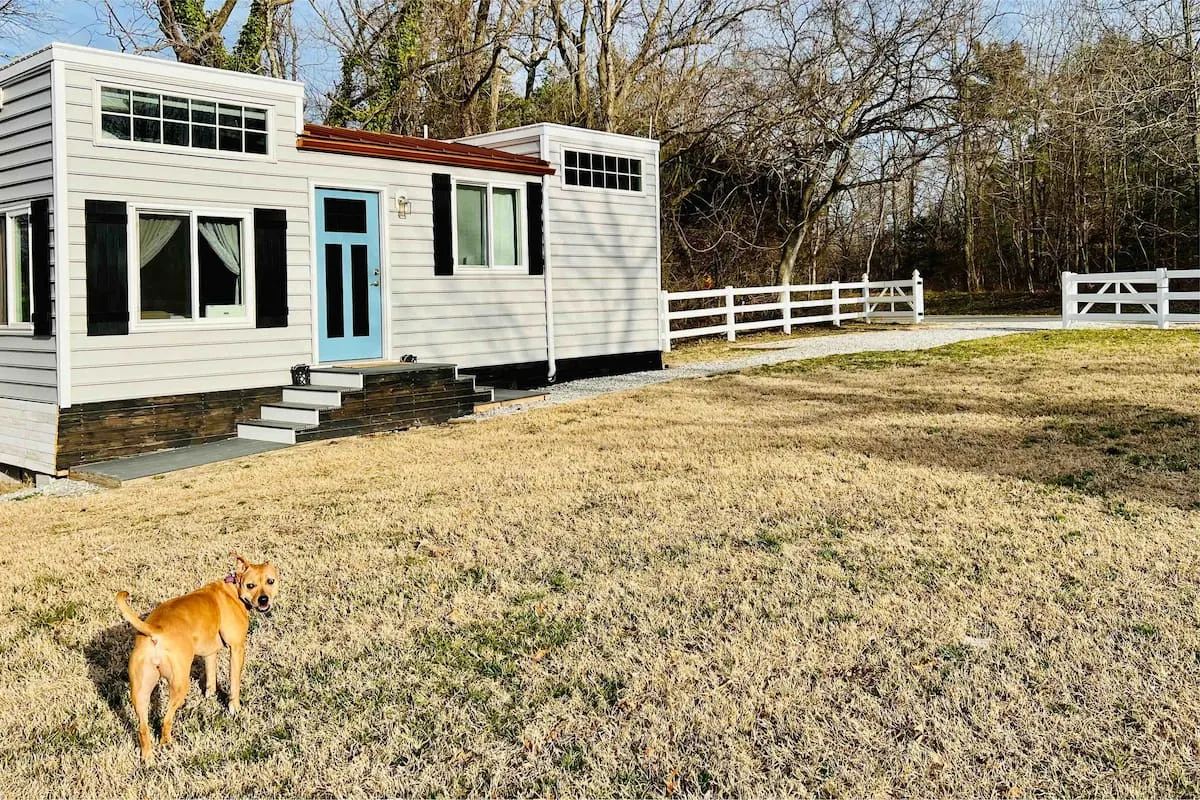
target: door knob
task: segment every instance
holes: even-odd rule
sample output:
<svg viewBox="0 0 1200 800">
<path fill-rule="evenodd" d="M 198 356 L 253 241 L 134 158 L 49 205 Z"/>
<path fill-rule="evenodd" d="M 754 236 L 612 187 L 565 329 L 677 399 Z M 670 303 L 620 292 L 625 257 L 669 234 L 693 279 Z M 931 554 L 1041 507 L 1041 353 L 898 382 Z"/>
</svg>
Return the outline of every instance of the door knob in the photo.
<svg viewBox="0 0 1200 800">
<path fill-rule="evenodd" d="M 371 285 L 377 287 L 381 285 L 380 279 L 381 272 L 379 268 L 374 269 L 374 277 L 377 279 L 371 283 Z"/>
</svg>

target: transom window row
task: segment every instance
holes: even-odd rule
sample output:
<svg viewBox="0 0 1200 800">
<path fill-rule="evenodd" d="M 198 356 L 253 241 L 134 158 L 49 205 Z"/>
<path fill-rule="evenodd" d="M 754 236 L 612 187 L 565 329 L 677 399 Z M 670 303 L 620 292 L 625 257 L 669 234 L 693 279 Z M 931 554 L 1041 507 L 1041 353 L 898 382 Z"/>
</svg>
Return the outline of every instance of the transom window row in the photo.
<svg viewBox="0 0 1200 800">
<path fill-rule="evenodd" d="M 598 153 L 570 150 L 565 150 L 564 155 L 566 184 L 572 186 L 612 189 L 638 192 L 642 192 L 642 163 L 640 159 Z"/>
<path fill-rule="evenodd" d="M 193 98 L 110 87 L 101 87 L 101 139 L 126 141 L 255 154 L 267 154 L 267 109 Z"/>
</svg>

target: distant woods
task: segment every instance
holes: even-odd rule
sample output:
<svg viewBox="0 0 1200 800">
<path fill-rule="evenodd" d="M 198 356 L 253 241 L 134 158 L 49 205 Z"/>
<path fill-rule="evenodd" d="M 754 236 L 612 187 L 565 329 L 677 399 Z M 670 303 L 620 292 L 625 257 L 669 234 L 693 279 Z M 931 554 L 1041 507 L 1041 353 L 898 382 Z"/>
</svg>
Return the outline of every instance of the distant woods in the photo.
<svg viewBox="0 0 1200 800">
<path fill-rule="evenodd" d="M 171 50 L 181 60 L 290 77 L 303 71 L 304 53 L 325 51 L 338 66 L 317 90 L 310 112 L 332 124 L 449 138 L 543 120 L 658 138 L 662 144 L 662 223 L 666 280 L 671 288 L 852 278 L 867 270 L 881 278 L 921 269 L 930 285 L 940 288 L 1030 290 L 1055 287 L 1060 272 L 1195 266 L 1200 212 L 1200 128 L 1196 121 L 1200 76 L 1194 0 L 1119 0 L 1038 8 L 1033 17 L 968 0 L 312 0 L 317 22 L 296 28 L 291 0 L 252 0 L 239 30 L 225 31 L 237 0 L 206 10 L 202 0 L 143 0 L 147 27 L 112 13 L 113 33 L 129 47 Z"/>
</svg>

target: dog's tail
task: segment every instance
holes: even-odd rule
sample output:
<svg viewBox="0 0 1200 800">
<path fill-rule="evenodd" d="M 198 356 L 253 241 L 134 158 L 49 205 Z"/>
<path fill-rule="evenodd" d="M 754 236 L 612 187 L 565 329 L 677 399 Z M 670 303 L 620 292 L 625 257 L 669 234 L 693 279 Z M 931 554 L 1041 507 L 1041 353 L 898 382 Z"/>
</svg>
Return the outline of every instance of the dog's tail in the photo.
<svg viewBox="0 0 1200 800">
<path fill-rule="evenodd" d="M 130 624 L 139 632 L 155 640 L 160 633 L 140 619 L 128 603 L 129 596 L 128 592 L 122 591 L 116 594 L 116 601 L 120 610 Z"/>
</svg>

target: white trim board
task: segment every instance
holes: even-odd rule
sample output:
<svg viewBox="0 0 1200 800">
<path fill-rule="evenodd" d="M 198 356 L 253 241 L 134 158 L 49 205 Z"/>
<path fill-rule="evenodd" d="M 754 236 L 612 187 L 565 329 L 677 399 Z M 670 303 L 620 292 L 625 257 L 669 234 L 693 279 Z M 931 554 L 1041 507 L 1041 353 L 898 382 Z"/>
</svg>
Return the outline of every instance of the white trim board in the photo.
<svg viewBox="0 0 1200 800">
<path fill-rule="evenodd" d="M 54 243 L 55 305 L 53 318 L 56 341 L 57 396 L 59 408 L 70 408 L 72 403 L 71 312 L 71 292 L 69 252 L 68 195 L 65 64 L 53 60 L 51 96 L 52 168 Z"/>
</svg>

